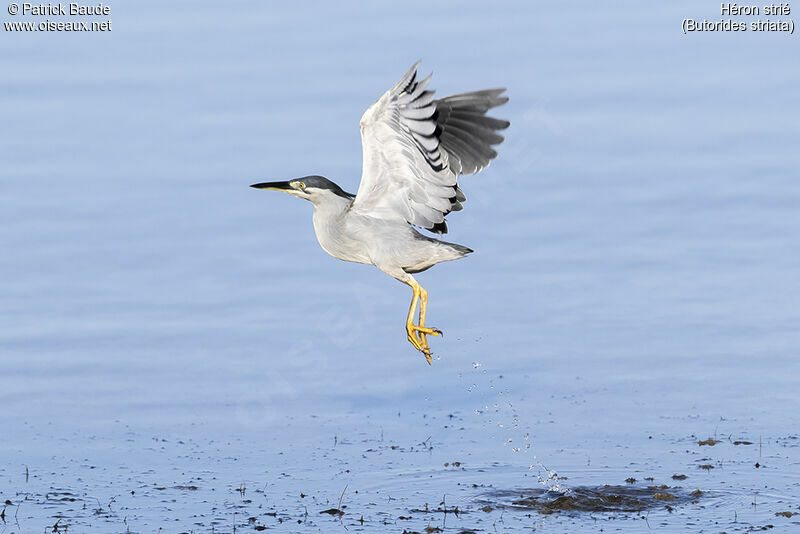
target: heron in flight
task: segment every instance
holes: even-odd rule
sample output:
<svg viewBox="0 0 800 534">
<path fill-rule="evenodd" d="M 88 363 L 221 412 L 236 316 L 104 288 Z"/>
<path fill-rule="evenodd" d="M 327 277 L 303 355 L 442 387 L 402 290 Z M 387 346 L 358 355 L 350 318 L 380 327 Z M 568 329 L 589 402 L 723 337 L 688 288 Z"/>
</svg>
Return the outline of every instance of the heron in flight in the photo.
<svg viewBox="0 0 800 534">
<path fill-rule="evenodd" d="M 357 195 L 348 193 L 327 178 L 315 175 L 284 181 L 253 184 L 253 188 L 282 191 L 309 201 L 314 205 L 313 224 L 318 242 L 328 254 L 341 260 L 374 265 L 382 271 L 411 287 L 413 295 L 405 326 L 408 340 L 431 364 L 431 352 L 426 336 L 440 336 L 443 332 L 426 324 L 428 294 L 412 276 L 442 262 L 459 259 L 472 252 L 470 248 L 424 235 L 417 228 L 441 235 L 447 233 L 446 214 L 460 210 L 466 198 L 458 183 L 459 176 L 474 174 L 486 167 L 498 154 L 492 147 L 505 139 L 496 132 L 507 128 L 510 122 L 485 115 L 489 110 L 508 102 L 503 89 L 482 90 L 435 99 L 433 91 L 427 89 L 431 76 L 417 80 L 418 62 L 388 91 L 366 110 L 360 121 L 363 156 L 362 176 Z M 413 323 L 419 306 L 418 323 Z"/>
</svg>

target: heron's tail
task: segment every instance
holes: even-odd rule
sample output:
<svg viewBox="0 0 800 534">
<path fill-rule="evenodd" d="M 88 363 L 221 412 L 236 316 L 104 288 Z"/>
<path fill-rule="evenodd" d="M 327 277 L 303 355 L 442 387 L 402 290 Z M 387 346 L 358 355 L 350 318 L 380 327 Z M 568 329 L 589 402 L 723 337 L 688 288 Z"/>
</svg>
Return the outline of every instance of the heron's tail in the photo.
<svg viewBox="0 0 800 534">
<path fill-rule="evenodd" d="M 457 244 L 448 242 L 440 241 L 441 244 L 446 246 L 452 249 L 461 257 L 462 257 L 470 253 L 475 252 L 473 250 L 467 247 Z"/>
<path fill-rule="evenodd" d="M 417 263 L 403 267 L 403 270 L 408 273 L 413 274 L 424 271 L 436 264 L 447 261 L 457 260 L 474 251 L 470 248 L 457 244 L 439 240 L 423 235 L 418 232 L 414 231 L 415 238 L 422 241 L 429 243 L 425 257 Z"/>
</svg>

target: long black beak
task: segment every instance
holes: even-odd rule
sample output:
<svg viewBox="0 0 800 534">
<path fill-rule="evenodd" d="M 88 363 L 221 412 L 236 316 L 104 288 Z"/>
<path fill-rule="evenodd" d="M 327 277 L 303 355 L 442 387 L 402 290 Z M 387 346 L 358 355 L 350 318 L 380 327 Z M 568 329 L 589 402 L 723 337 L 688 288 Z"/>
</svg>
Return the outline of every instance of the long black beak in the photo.
<svg viewBox="0 0 800 534">
<path fill-rule="evenodd" d="M 251 187 L 259 189 L 273 190 L 280 191 L 290 191 L 294 189 L 288 181 L 282 181 L 278 182 L 267 182 L 252 184 Z"/>
</svg>

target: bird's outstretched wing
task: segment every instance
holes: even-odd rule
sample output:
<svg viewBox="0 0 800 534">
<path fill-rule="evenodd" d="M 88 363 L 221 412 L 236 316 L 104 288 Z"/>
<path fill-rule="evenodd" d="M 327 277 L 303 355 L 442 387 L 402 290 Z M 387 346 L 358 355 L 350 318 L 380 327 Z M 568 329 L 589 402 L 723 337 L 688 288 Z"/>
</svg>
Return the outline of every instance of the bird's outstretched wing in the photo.
<svg viewBox="0 0 800 534">
<path fill-rule="evenodd" d="M 366 110 L 360 122 L 363 153 L 363 166 L 361 182 L 351 210 L 380 218 L 406 221 L 414 225 L 439 233 L 447 233 L 444 215 L 462 209 L 461 203 L 467 200 L 457 183 L 458 175 L 478 173 L 498 154 L 492 147 L 505 139 L 495 132 L 509 127 L 510 122 L 486 116 L 487 111 L 508 101 L 507 97 L 501 96 L 505 89 L 493 89 L 460 94 L 435 100 L 433 91 L 426 89 L 431 76 L 417 81 L 417 62 L 398 83 Z"/>
</svg>

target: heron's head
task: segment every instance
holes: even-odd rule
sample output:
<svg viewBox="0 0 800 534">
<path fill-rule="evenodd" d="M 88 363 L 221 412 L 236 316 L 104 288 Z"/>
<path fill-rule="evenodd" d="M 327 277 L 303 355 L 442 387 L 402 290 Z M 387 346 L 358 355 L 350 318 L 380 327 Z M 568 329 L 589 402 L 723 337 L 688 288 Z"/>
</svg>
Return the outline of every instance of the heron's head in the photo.
<svg viewBox="0 0 800 534">
<path fill-rule="evenodd" d="M 343 190 L 336 184 L 322 176 L 312 175 L 288 181 L 278 182 L 264 182 L 251 185 L 252 188 L 280 191 L 285 192 L 294 196 L 308 200 L 317 205 L 323 202 L 327 199 L 332 199 L 336 197 L 344 198 L 350 200 L 355 196 Z"/>
</svg>

